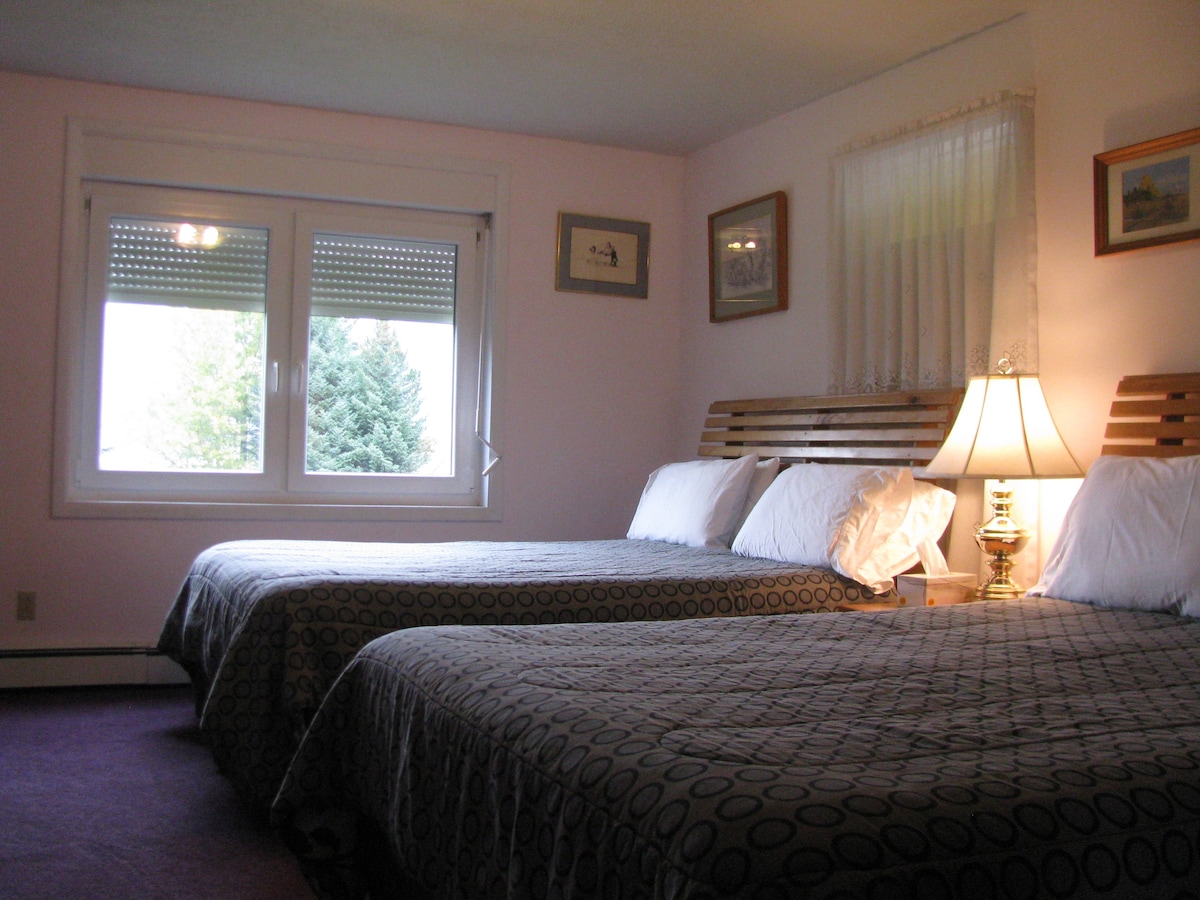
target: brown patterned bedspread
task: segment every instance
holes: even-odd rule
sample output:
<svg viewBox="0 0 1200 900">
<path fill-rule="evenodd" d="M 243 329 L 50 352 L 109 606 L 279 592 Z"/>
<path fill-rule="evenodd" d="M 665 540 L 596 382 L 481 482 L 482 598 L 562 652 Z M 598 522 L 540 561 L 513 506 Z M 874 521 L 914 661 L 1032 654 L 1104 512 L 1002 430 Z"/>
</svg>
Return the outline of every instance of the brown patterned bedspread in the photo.
<svg viewBox="0 0 1200 900">
<path fill-rule="evenodd" d="M 283 541 L 240 541 L 216 545 L 197 556 L 161 632 L 158 648 L 185 667 L 195 683 L 201 720 L 221 769 L 255 802 L 269 805 L 305 728 L 333 680 L 363 644 L 388 632 L 420 626 L 686 619 L 711 616 L 827 611 L 842 603 L 873 598 L 868 590 L 827 570 L 792 566 L 659 542 L 616 540 L 583 542 L 460 542 L 411 544 Z"/>
<path fill-rule="evenodd" d="M 423 629 L 391 635 L 369 645 L 348 666 L 312 724 L 275 804 L 275 817 L 298 841 L 317 833 L 327 858 L 348 849 L 357 815 L 359 836 L 384 833 L 395 867 L 438 898 L 945 898 L 1196 898 L 1200 889 L 1200 619 L 1100 609 L 1043 598 L 892 612 L 576 626 Z M 332 865 L 311 868 L 331 896 L 362 888 Z"/>
</svg>

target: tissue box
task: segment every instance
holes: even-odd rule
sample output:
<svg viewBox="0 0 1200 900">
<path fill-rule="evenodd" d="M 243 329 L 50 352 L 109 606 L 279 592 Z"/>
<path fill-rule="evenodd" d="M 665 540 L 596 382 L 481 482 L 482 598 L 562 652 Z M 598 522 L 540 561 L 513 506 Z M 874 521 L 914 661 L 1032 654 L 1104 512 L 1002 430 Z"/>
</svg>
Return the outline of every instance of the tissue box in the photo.
<svg viewBox="0 0 1200 900">
<path fill-rule="evenodd" d="M 896 592 L 900 597 L 900 603 L 904 606 L 937 606 L 961 603 L 973 599 L 973 593 L 977 583 L 976 575 L 968 573 L 956 573 L 952 572 L 941 575 L 899 575 L 896 579 Z"/>
</svg>

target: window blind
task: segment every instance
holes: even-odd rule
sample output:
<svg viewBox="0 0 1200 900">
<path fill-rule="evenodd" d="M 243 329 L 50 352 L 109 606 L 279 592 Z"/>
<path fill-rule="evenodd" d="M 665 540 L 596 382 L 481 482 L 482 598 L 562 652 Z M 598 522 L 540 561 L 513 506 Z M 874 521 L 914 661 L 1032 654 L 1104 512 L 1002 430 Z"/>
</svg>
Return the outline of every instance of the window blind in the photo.
<svg viewBox="0 0 1200 900">
<path fill-rule="evenodd" d="M 452 323 L 454 316 L 457 253 L 455 245 L 324 233 L 316 233 L 314 237 L 311 292 L 312 316 L 357 316 Z"/>
<path fill-rule="evenodd" d="M 181 243 L 178 237 L 182 222 L 158 221 L 114 217 L 110 223 L 110 256 L 107 297 L 108 301 L 262 312 L 265 306 L 269 233 L 266 228 L 219 227 L 219 242 L 213 247 Z M 318 232 L 313 239 L 311 290 L 312 316 L 352 316 L 452 323 L 454 319 L 457 253 L 455 245 Z"/>
<path fill-rule="evenodd" d="M 212 247 L 180 244 L 178 237 L 182 222 L 158 221 L 113 217 L 110 222 L 110 245 L 107 301 L 254 311 L 264 311 L 266 293 L 268 230 L 264 228 L 224 227 L 219 228 L 219 243 Z"/>
</svg>

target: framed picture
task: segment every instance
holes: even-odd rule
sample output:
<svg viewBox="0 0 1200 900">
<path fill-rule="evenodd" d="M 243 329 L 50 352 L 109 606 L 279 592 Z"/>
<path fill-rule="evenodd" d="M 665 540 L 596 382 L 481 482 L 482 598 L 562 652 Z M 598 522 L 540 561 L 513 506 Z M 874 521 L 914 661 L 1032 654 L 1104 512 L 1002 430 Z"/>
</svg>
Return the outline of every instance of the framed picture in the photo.
<svg viewBox="0 0 1200 900">
<path fill-rule="evenodd" d="M 648 298 L 648 256 L 650 225 L 645 223 L 567 213 L 559 213 L 556 288 L 561 291 L 597 293 L 637 298 Z"/>
<path fill-rule="evenodd" d="M 1097 255 L 1185 240 L 1200 238 L 1200 128 L 1191 130 L 1099 154 L 1094 157 L 1095 251 Z"/>
<path fill-rule="evenodd" d="M 710 322 L 719 322 L 788 309 L 788 284 L 786 194 L 779 191 L 709 215 Z"/>
</svg>

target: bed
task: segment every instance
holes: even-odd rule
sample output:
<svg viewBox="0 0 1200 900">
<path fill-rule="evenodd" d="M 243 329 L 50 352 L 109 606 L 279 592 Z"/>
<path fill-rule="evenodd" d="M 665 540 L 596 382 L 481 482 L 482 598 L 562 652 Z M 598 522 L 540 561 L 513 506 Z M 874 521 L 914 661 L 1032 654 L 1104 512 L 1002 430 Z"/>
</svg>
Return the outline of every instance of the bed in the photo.
<svg viewBox="0 0 1200 900">
<path fill-rule="evenodd" d="M 780 467 L 815 461 L 842 464 L 843 470 L 882 465 L 917 475 L 940 446 L 962 398 L 959 390 L 855 396 L 763 399 L 714 402 L 705 423 L 697 460 L 663 467 L 651 475 L 626 539 L 576 542 L 458 542 L 415 544 L 279 541 L 235 541 L 211 547 L 195 558 L 164 624 L 158 648 L 183 666 L 195 685 L 200 723 L 220 767 L 252 804 L 264 808 L 272 801 L 300 738 L 332 682 L 364 644 L 391 631 L 434 625 L 573 623 L 819 612 L 871 600 L 890 583 L 856 567 L 800 564 L 730 553 L 732 534 Z M 914 562 L 908 544 L 888 568 L 901 571 Z"/>
<path fill-rule="evenodd" d="M 322 896 L 718 898 L 951 897 L 1197 897 L 1200 869 L 1200 455 L 1200 376 L 1174 377 L 1165 396 L 1117 403 L 1160 410 L 1109 432 L 1165 435 L 1127 448 L 1111 447 L 1093 464 L 1066 517 L 1040 583 L 1024 599 L 830 616 L 763 616 L 681 621 L 416 629 L 384 636 L 363 648 L 331 688 L 292 762 L 272 810 Z"/>
</svg>

